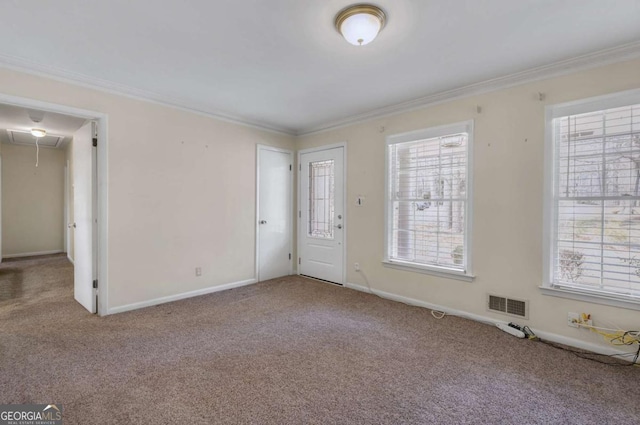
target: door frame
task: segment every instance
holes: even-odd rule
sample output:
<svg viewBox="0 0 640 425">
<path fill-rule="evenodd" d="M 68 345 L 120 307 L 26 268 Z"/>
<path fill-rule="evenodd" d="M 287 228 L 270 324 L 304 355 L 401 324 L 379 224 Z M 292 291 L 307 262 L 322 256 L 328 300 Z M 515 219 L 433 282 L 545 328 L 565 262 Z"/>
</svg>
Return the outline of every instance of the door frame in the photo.
<svg viewBox="0 0 640 425">
<path fill-rule="evenodd" d="M 344 234 L 342 246 L 343 252 L 343 263 L 342 282 L 338 283 L 344 286 L 347 282 L 347 247 L 348 225 L 347 180 L 347 141 L 338 143 L 326 145 L 300 150 L 297 153 L 298 176 L 297 177 L 297 209 L 298 215 L 296 219 L 297 228 L 296 232 L 297 236 L 297 247 L 301 246 L 301 240 L 302 236 L 301 229 L 301 205 L 302 201 L 301 196 L 301 156 L 304 154 L 323 151 L 343 147 L 343 201 L 344 209 L 343 234 Z M 296 274 L 300 275 L 300 273 L 296 262 Z M 296 255 L 299 260 L 299 253 L 296 249 Z"/>
<path fill-rule="evenodd" d="M 2 155 L 0 151 L 0 265 L 2 262 L 2 257 L 3 259 L 2 250 Z"/>
<path fill-rule="evenodd" d="M 289 196 L 290 204 L 293 208 L 294 181 L 293 177 L 294 173 L 294 151 L 289 149 L 279 148 L 261 144 L 256 144 L 256 195 L 255 218 L 254 222 L 256 239 L 255 240 L 255 278 L 256 282 L 260 282 L 260 260 L 260 226 L 258 222 L 260 215 L 260 154 L 262 150 L 266 150 L 288 154 L 291 162 L 291 170 L 289 178 Z M 289 275 L 293 275 L 294 233 L 293 229 L 294 217 L 294 211 L 290 210 L 289 215 L 291 225 L 289 243 L 292 258 L 289 265 Z"/>
<path fill-rule="evenodd" d="M 69 249 L 69 228 L 68 224 L 69 220 L 69 160 L 65 159 L 64 174 L 64 210 L 63 237 L 64 241 L 63 246 L 63 250 L 67 255 L 69 259 L 68 247 Z"/>
<path fill-rule="evenodd" d="M 104 113 L 26 98 L 0 93 L 0 103 L 21 107 L 75 116 L 94 121 L 98 124 L 98 145 L 95 153 L 97 160 L 97 169 L 93 174 L 93 184 L 97 192 L 94 197 L 97 206 L 94 210 L 94 221 L 97 220 L 97 225 L 93 227 L 97 232 L 97 240 L 94 240 L 93 265 L 95 271 L 94 278 L 98 279 L 99 284 L 97 289 L 98 301 L 96 308 L 99 316 L 107 315 L 108 307 L 108 189 L 108 115 Z"/>
</svg>

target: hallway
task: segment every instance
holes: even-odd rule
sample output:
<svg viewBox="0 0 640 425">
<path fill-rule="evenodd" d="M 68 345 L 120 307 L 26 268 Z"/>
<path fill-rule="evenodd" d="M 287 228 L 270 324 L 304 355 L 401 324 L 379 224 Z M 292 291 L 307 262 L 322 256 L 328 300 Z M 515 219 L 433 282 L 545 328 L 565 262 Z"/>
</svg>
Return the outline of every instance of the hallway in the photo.
<svg viewBox="0 0 640 425">
<path fill-rule="evenodd" d="M 73 265 L 69 261 L 64 253 L 51 255 L 5 259 L 0 264 L 0 315 L 5 319 L 9 319 L 11 314 L 17 307 L 21 307 L 20 314 L 30 314 L 28 305 L 36 305 L 40 308 L 48 303 L 73 302 Z"/>
</svg>

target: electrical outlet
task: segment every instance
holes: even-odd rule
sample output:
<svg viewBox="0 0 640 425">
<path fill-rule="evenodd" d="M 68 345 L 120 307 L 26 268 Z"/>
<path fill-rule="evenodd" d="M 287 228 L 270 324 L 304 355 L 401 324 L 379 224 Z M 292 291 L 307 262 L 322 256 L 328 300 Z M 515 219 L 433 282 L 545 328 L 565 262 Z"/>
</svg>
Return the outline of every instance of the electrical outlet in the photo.
<svg viewBox="0 0 640 425">
<path fill-rule="evenodd" d="M 354 270 L 356 271 L 360 271 L 360 265 L 357 261 L 355 264 L 354 262 Z"/>
<path fill-rule="evenodd" d="M 568 315 L 568 326 L 578 328 L 582 325 L 592 326 L 593 322 L 592 323 L 591 315 L 587 313 L 579 313 L 581 314 L 569 312 Z"/>
<path fill-rule="evenodd" d="M 580 323 L 584 325 L 592 326 L 593 324 L 591 317 L 591 315 L 587 313 L 581 313 L 580 318 Z"/>
<path fill-rule="evenodd" d="M 569 312 L 568 315 L 568 323 L 567 321 L 568 326 L 576 328 L 579 328 L 579 323 L 581 322 L 580 315 L 577 313 Z"/>
<path fill-rule="evenodd" d="M 200 276 L 202 275 L 202 271 L 201 267 L 196 267 L 195 270 L 195 274 L 196 276 Z"/>
</svg>

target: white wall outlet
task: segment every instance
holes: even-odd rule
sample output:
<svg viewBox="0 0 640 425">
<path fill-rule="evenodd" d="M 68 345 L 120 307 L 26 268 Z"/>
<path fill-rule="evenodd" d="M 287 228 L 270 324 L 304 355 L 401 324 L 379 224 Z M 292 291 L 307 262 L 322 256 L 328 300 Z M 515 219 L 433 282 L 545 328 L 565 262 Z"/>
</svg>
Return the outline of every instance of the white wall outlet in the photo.
<svg viewBox="0 0 640 425">
<path fill-rule="evenodd" d="M 568 315 L 568 323 L 567 321 L 568 326 L 576 328 L 579 328 L 580 318 L 580 314 L 571 312 L 569 312 Z"/>
<path fill-rule="evenodd" d="M 587 313 L 581 313 L 580 318 L 580 323 L 587 326 L 593 326 L 593 321 L 592 323 L 591 315 Z"/>
<path fill-rule="evenodd" d="M 354 270 L 356 271 L 360 271 L 360 264 L 357 262 L 355 262 L 354 265 Z"/>
<path fill-rule="evenodd" d="M 202 271 L 201 267 L 196 267 L 195 270 L 195 275 L 198 276 L 202 276 Z"/>
</svg>

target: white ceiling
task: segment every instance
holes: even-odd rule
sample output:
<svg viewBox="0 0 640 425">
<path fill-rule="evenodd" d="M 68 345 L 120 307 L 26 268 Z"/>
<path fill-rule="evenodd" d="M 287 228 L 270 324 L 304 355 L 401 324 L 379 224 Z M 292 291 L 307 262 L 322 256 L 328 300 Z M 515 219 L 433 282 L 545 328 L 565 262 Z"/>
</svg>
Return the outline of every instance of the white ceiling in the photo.
<svg viewBox="0 0 640 425">
<path fill-rule="evenodd" d="M 388 24 L 374 42 L 361 48 L 347 44 L 332 27 L 336 12 L 357 1 L 343 0 L 113 0 L 62 0 L 37 2 L 13 0 L 0 3 L 0 16 L 4 17 L 0 30 L 0 63 L 20 63 L 83 80 L 116 87 L 199 110 L 293 133 L 302 133 L 350 117 L 441 92 L 538 67 L 640 40 L 640 0 L 374 0 L 388 15 Z"/>
<path fill-rule="evenodd" d="M 10 143 L 10 139 L 6 130 L 13 130 L 29 132 L 33 128 L 41 128 L 46 130 L 49 135 L 65 136 L 65 144 L 73 135 L 84 123 L 86 119 L 48 112 L 44 113 L 40 112 L 42 119 L 39 123 L 34 123 L 30 117 L 30 112 L 29 110 L 24 108 L 10 105 L 0 104 L 0 142 L 5 143 Z M 65 147 L 62 143 L 56 147 Z M 21 145 L 25 138 L 20 138 Z M 35 138 L 33 138 L 33 143 L 35 146 Z M 37 114 L 31 114 L 32 115 L 37 116 Z"/>
</svg>

